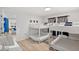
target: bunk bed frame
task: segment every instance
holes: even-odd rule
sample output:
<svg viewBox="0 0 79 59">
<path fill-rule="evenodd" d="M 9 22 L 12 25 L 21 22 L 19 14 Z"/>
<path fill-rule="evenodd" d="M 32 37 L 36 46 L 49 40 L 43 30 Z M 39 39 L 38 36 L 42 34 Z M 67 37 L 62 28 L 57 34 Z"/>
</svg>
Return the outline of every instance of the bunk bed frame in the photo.
<svg viewBox="0 0 79 59">
<path fill-rule="evenodd" d="M 49 32 L 45 33 L 47 32 L 42 32 L 42 30 L 48 30 L 49 28 L 49 26 L 45 25 L 33 24 L 32 23 L 29 27 L 29 37 L 33 39 L 35 41 L 41 42 L 42 41 L 46 40 L 49 36 Z M 34 30 L 34 31 L 33 32 L 33 30 Z"/>
</svg>

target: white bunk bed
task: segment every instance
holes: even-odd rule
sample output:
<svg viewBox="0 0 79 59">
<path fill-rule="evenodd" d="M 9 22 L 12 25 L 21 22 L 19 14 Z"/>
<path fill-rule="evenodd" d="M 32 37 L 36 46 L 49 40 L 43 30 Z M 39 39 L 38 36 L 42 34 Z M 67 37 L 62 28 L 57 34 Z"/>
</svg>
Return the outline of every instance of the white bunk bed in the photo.
<svg viewBox="0 0 79 59">
<path fill-rule="evenodd" d="M 30 37 L 35 41 L 42 41 L 46 40 L 49 36 L 49 34 L 48 30 L 49 26 L 45 25 L 41 24 L 43 25 L 34 24 L 30 24 L 29 29 L 29 37 Z"/>
<path fill-rule="evenodd" d="M 67 36 L 59 35 L 55 40 L 50 43 L 50 47 L 51 47 L 57 50 L 62 51 L 79 51 L 79 46 L 78 48 L 79 42 L 79 23 L 78 25 L 66 26 L 58 25 L 54 26 L 52 25 L 50 26 L 50 30 L 52 30 L 64 32 L 68 32 L 69 34 L 68 38 Z"/>
</svg>

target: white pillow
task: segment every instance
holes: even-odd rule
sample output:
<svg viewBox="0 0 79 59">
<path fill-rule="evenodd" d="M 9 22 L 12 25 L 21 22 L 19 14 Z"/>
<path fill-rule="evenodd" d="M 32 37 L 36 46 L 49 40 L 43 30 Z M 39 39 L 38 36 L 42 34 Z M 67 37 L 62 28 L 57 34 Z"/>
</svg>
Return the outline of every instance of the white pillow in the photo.
<svg viewBox="0 0 79 59">
<path fill-rule="evenodd" d="M 65 23 L 61 23 L 58 25 L 63 26 L 65 25 Z"/>
<path fill-rule="evenodd" d="M 63 38 L 61 39 L 66 38 L 67 40 L 68 36 L 62 35 L 60 35 L 60 38 Z"/>
</svg>

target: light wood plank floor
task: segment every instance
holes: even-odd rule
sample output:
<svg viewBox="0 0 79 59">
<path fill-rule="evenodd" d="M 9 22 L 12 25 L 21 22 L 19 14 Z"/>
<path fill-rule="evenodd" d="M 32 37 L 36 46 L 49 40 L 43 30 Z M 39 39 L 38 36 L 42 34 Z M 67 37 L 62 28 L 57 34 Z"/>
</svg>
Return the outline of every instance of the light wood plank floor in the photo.
<svg viewBox="0 0 79 59">
<path fill-rule="evenodd" d="M 34 41 L 30 39 L 26 39 L 24 40 L 18 42 L 18 43 L 23 50 L 24 51 L 49 51 L 49 45 L 43 42 L 39 43 Z"/>
</svg>

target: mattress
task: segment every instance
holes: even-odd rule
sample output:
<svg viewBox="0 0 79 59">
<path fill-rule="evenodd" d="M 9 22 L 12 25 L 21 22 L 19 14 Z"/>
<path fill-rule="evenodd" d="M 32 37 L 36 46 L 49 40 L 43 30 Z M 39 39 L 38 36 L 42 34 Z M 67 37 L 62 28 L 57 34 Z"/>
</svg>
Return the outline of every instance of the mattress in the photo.
<svg viewBox="0 0 79 59">
<path fill-rule="evenodd" d="M 73 40 L 66 38 L 60 38 L 60 39 L 52 41 L 51 43 L 51 47 L 53 47 L 55 49 L 62 51 L 79 51 L 79 40 Z"/>
<path fill-rule="evenodd" d="M 42 36 L 41 34 L 40 38 L 38 35 L 30 35 L 31 38 L 36 41 L 42 41 L 46 40 L 49 36 L 49 34 Z"/>
</svg>

